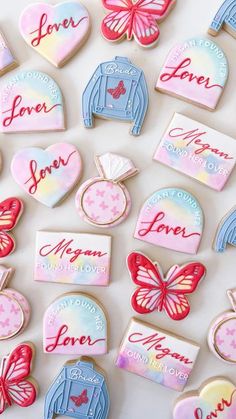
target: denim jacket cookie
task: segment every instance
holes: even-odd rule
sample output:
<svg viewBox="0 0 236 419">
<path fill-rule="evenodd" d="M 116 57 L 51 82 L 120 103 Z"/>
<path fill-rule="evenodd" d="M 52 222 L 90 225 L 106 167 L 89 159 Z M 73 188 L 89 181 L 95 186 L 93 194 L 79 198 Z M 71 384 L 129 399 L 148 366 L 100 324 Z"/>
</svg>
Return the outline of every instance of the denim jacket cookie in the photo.
<svg viewBox="0 0 236 419">
<path fill-rule="evenodd" d="M 83 104 L 82 102 L 84 124 L 87 129 L 93 127 L 93 115 L 104 118 L 111 119 L 117 119 L 131 122 L 135 122 L 130 133 L 135 136 L 140 135 L 140 133 L 148 106 L 148 92 L 145 77 L 143 71 L 135 66 L 125 57 L 115 57 L 115 59 L 101 64 L 98 66 L 86 87 L 83 94 Z"/>
<path fill-rule="evenodd" d="M 209 33 L 214 36 L 217 35 L 222 27 L 233 36 L 236 37 L 236 0 L 225 0 L 217 12 L 209 28 Z"/>
<path fill-rule="evenodd" d="M 87 359 L 82 359 L 78 361 L 69 361 L 62 369 L 47 392 L 45 402 L 44 419 L 53 419 L 57 414 L 80 419 L 107 419 L 110 404 L 108 391 L 104 376 L 95 369 L 93 362 Z"/>
</svg>

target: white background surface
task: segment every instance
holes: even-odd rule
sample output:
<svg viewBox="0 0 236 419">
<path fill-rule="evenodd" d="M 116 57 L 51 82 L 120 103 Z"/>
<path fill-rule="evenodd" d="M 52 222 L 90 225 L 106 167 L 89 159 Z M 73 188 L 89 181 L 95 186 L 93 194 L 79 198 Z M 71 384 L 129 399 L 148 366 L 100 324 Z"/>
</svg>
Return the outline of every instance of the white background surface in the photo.
<svg viewBox="0 0 236 419">
<path fill-rule="evenodd" d="M 187 177 L 151 161 L 154 151 L 174 112 L 180 112 L 236 138 L 236 98 L 234 93 L 236 84 L 236 40 L 223 31 L 216 39 L 229 58 L 230 74 L 223 97 L 216 111 L 212 113 L 154 91 L 154 85 L 166 55 L 175 42 L 195 36 L 205 36 L 209 24 L 222 0 L 178 0 L 175 8 L 160 26 L 161 36 L 158 46 L 150 50 L 141 49 L 135 42 L 124 41 L 119 44 L 110 44 L 100 35 L 100 23 L 105 13 L 100 0 L 82 0 L 92 16 L 92 34 L 82 50 L 62 69 L 55 68 L 26 45 L 18 30 L 18 18 L 23 8 L 29 4 L 29 0 L 2 0 L 0 24 L 23 69 L 45 71 L 58 82 L 64 95 L 67 115 L 68 130 L 60 133 L 9 135 L 0 135 L 0 145 L 5 163 L 0 178 L 1 200 L 16 195 L 25 201 L 25 211 L 14 233 L 17 243 L 15 253 L 1 261 L 6 265 L 14 267 L 17 271 L 10 285 L 26 295 L 32 306 L 32 319 L 26 331 L 12 341 L 5 341 L 0 344 L 0 356 L 6 354 L 18 343 L 29 340 L 36 345 L 37 353 L 33 375 L 39 382 L 40 394 L 35 404 L 26 409 L 12 407 L 4 414 L 6 419 L 43 419 L 44 396 L 52 380 L 69 357 L 42 354 L 42 319 L 44 311 L 51 301 L 64 292 L 80 290 L 89 292 L 103 303 L 109 314 L 110 330 L 109 338 L 110 353 L 96 360 L 106 372 L 111 399 L 110 419 L 141 419 L 145 418 L 168 419 L 172 418 L 172 407 L 178 393 L 116 368 L 114 364 L 120 341 L 130 318 L 133 314 L 130 304 L 130 296 L 134 288 L 129 277 L 125 264 L 127 253 L 135 249 L 140 250 L 161 263 L 165 272 L 172 264 L 188 262 L 188 256 L 146 244 L 132 238 L 135 224 L 140 206 L 151 193 L 162 187 L 174 186 L 186 189 L 195 195 L 202 205 L 205 215 L 205 231 L 197 259 L 206 264 L 209 273 L 191 298 L 191 312 L 188 318 L 178 323 L 172 321 L 164 314 L 155 313 L 145 316 L 146 320 L 199 343 L 201 347 L 199 358 L 188 383 L 187 390 L 197 388 L 203 380 L 216 375 L 226 376 L 236 381 L 235 367 L 223 363 L 209 352 L 206 340 L 208 325 L 215 316 L 230 307 L 225 293 L 228 288 L 236 287 L 235 268 L 235 250 L 230 247 L 224 255 L 217 255 L 211 248 L 212 242 L 218 222 L 235 203 L 235 192 L 236 172 L 233 173 L 224 191 L 217 193 Z M 83 181 L 97 174 L 93 161 L 93 154 L 111 151 L 131 157 L 141 173 L 126 182 L 133 201 L 132 212 L 128 219 L 118 227 L 105 231 L 113 236 L 112 278 L 109 288 L 85 287 L 33 282 L 35 232 L 39 229 L 43 230 L 102 233 L 101 229 L 90 227 L 81 220 L 76 212 L 74 202 L 75 190 L 58 208 L 50 209 L 27 196 L 12 179 L 9 168 L 13 154 L 22 147 L 31 146 L 46 147 L 52 143 L 66 141 L 77 145 L 82 155 L 84 163 Z M 141 137 L 135 138 L 129 135 L 129 124 L 110 121 L 96 120 L 96 127 L 91 130 L 83 129 L 81 114 L 81 97 L 83 89 L 98 64 L 116 55 L 123 55 L 128 57 L 145 72 L 150 94 L 150 105 Z M 8 75 L 0 79 L 1 87 Z M 17 69 L 8 74 L 12 77 Z"/>
</svg>

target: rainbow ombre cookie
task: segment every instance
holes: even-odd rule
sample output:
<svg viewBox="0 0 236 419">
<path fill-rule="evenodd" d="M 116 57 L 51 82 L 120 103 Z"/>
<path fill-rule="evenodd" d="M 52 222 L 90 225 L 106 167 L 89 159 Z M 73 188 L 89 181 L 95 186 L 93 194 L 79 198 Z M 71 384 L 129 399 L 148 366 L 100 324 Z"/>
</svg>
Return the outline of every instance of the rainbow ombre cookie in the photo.
<svg viewBox="0 0 236 419">
<path fill-rule="evenodd" d="M 184 394 L 182 398 L 176 403 L 173 414 L 173 419 L 212 419 L 216 418 L 219 419 L 235 419 L 236 415 L 236 388 L 234 384 L 227 379 L 223 378 L 212 378 L 202 385 L 198 392 L 191 392 Z"/>
<path fill-rule="evenodd" d="M 195 104 L 211 110 L 215 109 L 221 96 L 228 77 L 228 61 L 223 51 L 219 46 L 209 39 L 203 38 L 192 38 L 176 45 L 170 52 L 162 69 L 156 85 L 156 90 L 178 97 L 191 102 Z"/>
<path fill-rule="evenodd" d="M 11 78 L 7 80 L 1 90 L 0 106 L 1 108 L 0 130 L 5 133 L 27 132 L 38 131 L 59 131 L 65 129 L 65 124 L 62 94 L 59 87 L 51 77 L 44 73 L 32 70 L 30 71 L 22 71 L 17 73 Z"/>
<path fill-rule="evenodd" d="M 77 51 L 87 39 L 90 29 L 90 18 L 87 9 L 82 5 L 76 1 L 70 1 L 53 5 L 42 3 L 31 4 L 25 8 L 21 15 L 19 25 L 21 34 L 27 43 L 35 50 L 57 67 L 62 67 Z"/>
</svg>

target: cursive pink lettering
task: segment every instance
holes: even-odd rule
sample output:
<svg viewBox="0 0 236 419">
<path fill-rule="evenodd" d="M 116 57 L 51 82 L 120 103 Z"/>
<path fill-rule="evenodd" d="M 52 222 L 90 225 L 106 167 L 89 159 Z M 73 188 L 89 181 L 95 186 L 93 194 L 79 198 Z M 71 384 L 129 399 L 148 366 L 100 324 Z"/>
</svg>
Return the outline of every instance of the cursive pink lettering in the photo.
<svg viewBox="0 0 236 419">
<path fill-rule="evenodd" d="M 185 364 L 192 364 L 193 362 L 186 357 L 180 354 L 171 351 L 171 349 L 167 347 L 163 347 L 162 343 L 166 340 L 166 336 L 161 336 L 160 337 L 158 333 L 155 333 L 149 336 L 143 336 L 143 333 L 138 333 L 138 332 L 130 335 L 128 339 L 130 343 L 141 343 L 149 352 L 152 348 L 153 349 L 157 352 L 156 357 L 156 359 L 161 359 L 167 356 L 174 358 Z"/>
<path fill-rule="evenodd" d="M 82 255 L 95 257 L 99 257 L 99 258 L 104 256 L 108 254 L 106 253 L 102 253 L 101 251 L 89 250 L 85 250 L 77 248 L 78 249 L 74 249 L 70 246 L 73 244 L 74 240 L 72 239 L 68 241 L 65 240 L 67 239 L 64 239 L 54 246 L 50 245 L 52 244 L 47 244 L 42 247 L 39 251 L 40 256 L 44 256 L 43 257 L 47 256 L 51 254 L 55 255 L 59 254 L 59 258 L 62 259 L 64 255 L 64 254 L 69 255 L 72 257 L 68 260 L 72 263 L 77 260 L 78 257 Z"/>
<path fill-rule="evenodd" d="M 165 213 L 163 212 L 158 212 L 153 219 L 154 220 L 148 221 L 143 221 L 142 224 L 147 224 L 147 228 L 139 229 L 138 234 L 142 237 L 143 237 L 152 232 L 158 233 L 162 233 L 168 235 L 171 233 L 175 236 L 179 236 L 179 234 L 182 238 L 186 239 L 193 236 L 200 236 L 200 233 L 195 232 L 191 233 L 187 233 L 185 227 L 178 226 L 172 227 L 168 225 L 161 223 L 158 222 L 162 221 L 165 217 Z"/>
<path fill-rule="evenodd" d="M 31 41 L 31 46 L 35 47 L 39 46 L 42 39 L 54 33 L 59 31 L 61 29 L 76 28 L 80 25 L 82 21 L 86 20 L 89 18 L 86 16 L 83 17 L 77 22 L 76 23 L 72 17 L 63 19 L 61 22 L 52 24 L 47 24 L 48 16 L 46 13 L 43 13 L 41 17 L 40 16 L 39 27 L 35 30 L 29 33 L 32 34 L 36 34 L 36 38 L 35 36 Z"/>
<path fill-rule="evenodd" d="M 192 144 L 192 143 L 198 146 L 196 151 L 193 153 L 198 154 L 200 154 L 206 151 L 209 151 L 219 156 L 226 160 L 230 160 L 234 158 L 216 148 L 211 147 L 211 145 L 207 143 L 204 143 L 200 137 L 201 137 L 205 136 L 206 132 L 205 131 L 201 132 L 198 128 L 188 131 L 184 131 L 184 130 L 185 129 L 176 127 L 176 128 L 171 129 L 169 133 L 169 137 L 174 138 L 179 138 L 183 140 L 183 141 L 187 141 L 186 145 L 188 146 Z"/>
<path fill-rule="evenodd" d="M 66 335 L 68 331 L 68 326 L 66 325 L 62 325 L 59 329 L 56 335 L 57 336 L 49 337 L 47 339 L 52 341 L 53 342 L 46 346 L 46 352 L 53 352 L 57 347 L 66 346 L 73 346 L 77 345 L 81 346 L 85 345 L 92 346 L 96 345 L 99 342 L 105 341 L 105 338 L 98 339 L 94 340 L 89 336 L 71 337 L 70 337 Z"/>
<path fill-rule="evenodd" d="M 202 75 L 198 76 L 193 74 L 186 70 L 191 65 L 192 61 L 190 58 L 185 58 L 177 67 L 167 66 L 166 68 L 173 71 L 169 72 L 167 72 L 162 74 L 160 78 L 161 82 L 167 82 L 173 79 L 187 80 L 190 83 L 194 81 L 199 85 L 204 85 L 205 89 L 209 89 L 217 87 L 223 89 L 222 85 L 216 84 L 210 84 L 210 77 L 206 77 Z"/>
<path fill-rule="evenodd" d="M 38 169 L 38 164 L 36 160 L 31 160 L 29 163 L 29 170 L 31 175 L 30 178 L 24 183 L 26 184 L 31 181 L 32 182 L 30 186 L 29 187 L 28 192 L 33 195 L 37 192 L 38 186 L 39 183 L 46 178 L 47 175 L 51 175 L 52 171 L 61 168 L 62 166 L 65 167 L 67 166 L 72 156 L 77 151 L 73 151 L 73 152 L 69 154 L 69 156 L 65 159 L 60 156 L 59 157 L 59 158 L 54 160 L 50 166 L 47 166 L 42 169 Z"/>
<path fill-rule="evenodd" d="M 230 400 L 228 401 L 223 398 L 222 399 L 217 405 L 215 409 L 205 416 L 201 408 L 196 408 L 194 411 L 194 419 L 216 419 L 219 417 L 219 413 L 224 412 L 227 408 L 231 407 L 233 402 L 233 398 L 236 392 L 236 390 L 234 390 L 231 395 Z"/>
<path fill-rule="evenodd" d="M 27 106 L 28 107 L 22 107 L 24 106 L 19 107 L 23 99 L 21 95 L 17 95 L 14 99 L 12 104 L 12 108 L 9 109 L 3 112 L 4 114 L 10 112 L 10 116 L 6 117 L 3 121 L 3 126 L 6 127 L 10 126 L 13 121 L 17 118 L 18 118 L 22 117 L 26 115 L 30 116 L 35 113 L 37 114 L 42 112 L 46 114 L 52 111 L 55 107 L 60 106 L 62 105 L 60 104 L 56 104 L 49 108 L 47 106 L 45 102 L 36 104 L 36 105 L 31 107 Z"/>
</svg>

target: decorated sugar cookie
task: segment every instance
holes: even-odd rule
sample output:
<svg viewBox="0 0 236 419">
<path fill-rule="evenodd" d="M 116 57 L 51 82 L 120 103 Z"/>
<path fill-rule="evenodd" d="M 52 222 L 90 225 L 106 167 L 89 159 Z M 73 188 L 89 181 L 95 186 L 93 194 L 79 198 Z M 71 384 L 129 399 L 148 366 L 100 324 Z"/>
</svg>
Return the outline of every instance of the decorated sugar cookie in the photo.
<svg viewBox="0 0 236 419">
<path fill-rule="evenodd" d="M 132 318 L 123 338 L 116 362 L 117 367 L 146 378 L 165 387 L 178 391 L 182 391 L 187 383 L 197 358 L 200 347 L 195 343 L 178 336 L 172 334 L 150 324 Z"/>
<path fill-rule="evenodd" d="M 235 38 L 236 38 L 236 21 L 235 17 L 236 13 L 236 0 L 224 0 L 222 4 L 216 14 L 207 32 L 213 36 L 219 35 L 218 34 L 222 28 L 229 33 Z"/>
<path fill-rule="evenodd" d="M 7 80 L 1 90 L 1 131 L 5 133 L 27 132 L 38 131 L 56 131 L 64 130 L 65 126 L 62 94 L 58 86 L 54 80 L 46 74 L 41 72 L 32 70 L 33 71 L 23 71 L 16 73 L 14 77 Z"/>
<path fill-rule="evenodd" d="M 8 232 L 12 230 L 16 225 L 22 213 L 23 209 L 23 202 L 17 198 L 12 197 L 0 202 L 0 258 L 7 256 L 12 253 L 15 247 L 15 240 Z"/>
<path fill-rule="evenodd" d="M 92 418 L 97 419 L 107 419 L 109 411 L 110 403 L 109 395 L 105 377 L 103 372 L 96 365 L 91 358 L 82 358 L 79 360 L 69 361 L 65 364 L 56 378 L 50 387 L 46 395 L 44 413 L 44 419 L 53 419 L 55 415 L 59 415 L 63 412 L 65 416 L 81 419 L 81 418 L 88 419 Z"/>
<path fill-rule="evenodd" d="M 104 228 L 114 226 L 122 222 L 129 214 L 131 207 L 131 199 L 128 191 L 123 183 L 124 180 L 138 173 L 138 170 L 130 159 L 124 157 L 113 153 L 106 153 L 96 157 L 95 162 L 99 172 L 100 177 L 95 177 L 90 179 L 81 185 L 76 195 L 76 206 L 82 219 L 91 224 L 97 226 Z"/>
<path fill-rule="evenodd" d="M 184 190 L 176 188 L 167 188 L 154 192 L 146 201 L 140 211 L 135 230 L 134 237 L 138 239 L 155 245 L 160 246 L 177 251 L 192 254 L 196 254 L 200 243 L 203 230 L 204 219 L 203 212 L 198 202 L 194 196 Z"/>
<path fill-rule="evenodd" d="M 26 42 L 36 51 L 57 67 L 62 67 L 79 49 L 86 40 L 88 36 L 90 28 L 90 18 L 87 10 L 83 5 L 76 1 L 68 1 L 54 5 L 46 4 L 42 2 L 28 5 L 21 14 L 19 25 L 20 31 Z"/>
<path fill-rule="evenodd" d="M 173 414 L 173 419 L 215 419 L 213 418 L 222 419 L 234 419 L 236 410 L 236 386 L 226 378 L 212 378 L 204 383 L 198 391 L 185 393 L 176 403 Z"/>
<path fill-rule="evenodd" d="M 56 143 L 44 150 L 40 148 L 33 147 L 23 149 L 17 152 L 13 158 L 11 165 L 11 171 L 14 179 L 28 194 L 40 202 L 52 208 L 67 196 L 70 191 L 80 178 L 82 170 L 82 163 L 79 151 L 74 145 L 67 143 Z"/>
<path fill-rule="evenodd" d="M 0 76 L 4 75 L 4 74 L 13 69 L 18 65 L 9 47 L 5 38 L 1 32 L 0 33 Z"/>
<path fill-rule="evenodd" d="M 23 332 L 27 325 L 30 319 L 30 313 L 31 311 L 30 306 L 26 298 L 22 294 L 15 290 L 7 287 L 8 282 L 13 273 L 13 269 L 11 268 L 8 269 L 1 265 L 0 266 L 0 340 L 5 340 L 14 337 Z"/>
<path fill-rule="evenodd" d="M 108 286 L 110 279 L 111 251 L 111 243 L 112 239 L 109 235 L 93 234 L 86 234 L 59 232 L 38 231 L 36 238 L 35 273 L 34 276 L 35 281 L 53 282 L 94 286 Z"/>
<path fill-rule="evenodd" d="M 215 109 L 221 96 L 228 77 L 228 62 L 226 56 L 219 46 L 209 39 L 203 38 L 192 38 L 182 43 L 178 43 L 170 52 L 162 69 L 156 85 L 156 90 L 175 96 L 210 110 Z"/>
<path fill-rule="evenodd" d="M 154 160 L 189 176 L 220 192 L 224 187 L 235 166 L 236 158 L 236 140 L 223 134 L 183 115 L 175 113 L 154 155 Z"/>
<path fill-rule="evenodd" d="M 214 250 L 219 253 L 222 253 L 226 251 L 228 245 L 236 246 L 236 207 L 233 207 L 229 213 L 223 218 L 218 227 L 213 245 Z"/>
<path fill-rule="evenodd" d="M 236 289 L 230 290 L 227 293 L 232 306 L 232 310 L 227 311 L 218 316 L 212 323 L 208 333 L 208 341 L 209 347 L 216 357 L 228 363 L 235 364 L 236 362 Z"/>
<path fill-rule="evenodd" d="M 101 27 L 102 33 L 106 40 L 113 42 L 122 40 L 125 36 L 130 41 L 133 37 L 139 45 L 143 47 L 150 47 L 156 44 L 159 38 L 160 33 L 158 23 L 165 19 L 174 5 L 175 4 L 175 0 L 114 0 L 102 0 L 104 7 L 111 12 L 103 19 Z"/>
<path fill-rule="evenodd" d="M 38 390 L 36 381 L 30 376 L 35 349 L 32 343 L 27 342 L 27 343 L 18 344 L 11 352 L 9 355 L 3 357 L 1 361 L 0 372 L 0 378 L 1 382 L 0 391 L 0 415 L 9 407 L 15 404 L 23 408 L 30 406 L 35 402 Z"/>
<path fill-rule="evenodd" d="M 122 120 L 128 122 L 133 122 L 133 126 L 130 133 L 135 136 L 140 134 L 148 106 L 148 89 L 143 71 L 132 64 L 128 58 L 124 57 L 115 57 L 113 60 L 102 63 L 98 66 L 83 92 L 83 99 L 82 103 L 84 124 L 86 128 L 92 128 L 94 125 L 93 117 L 99 117 L 109 119 Z"/>
<path fill-rule="evenodd" d="M 107 323 L 106 316 L 102 307 L 94 298 L 86 294 L 77 292 L 73 292 L 58 297 L 47 309 L 44 316 L 43 344 L 45 353 L 69 355 L 98 355 L 107 353 Z"/>
<path fill-rule="evenodd" d="M 190 313 L 190 306 L 185 294 L 189 294 L 195 291 L 199 282 L 205 277 L 206 269 L 200 262 L 192 262 L 182 266 L 174 265 L 164 277 L 161 267 L 157 262 L 153 262 L 143 254 L 137 252 L 133 252 L 128 255 L 127 264 L 132 280 L 138 287 L 132 295 L 131 302 L 133 309 L 140 314 L 147 314 L 155 311 L 165 311 L 168 316 L 174 320 L 182 320 Z"/>
</svg>

